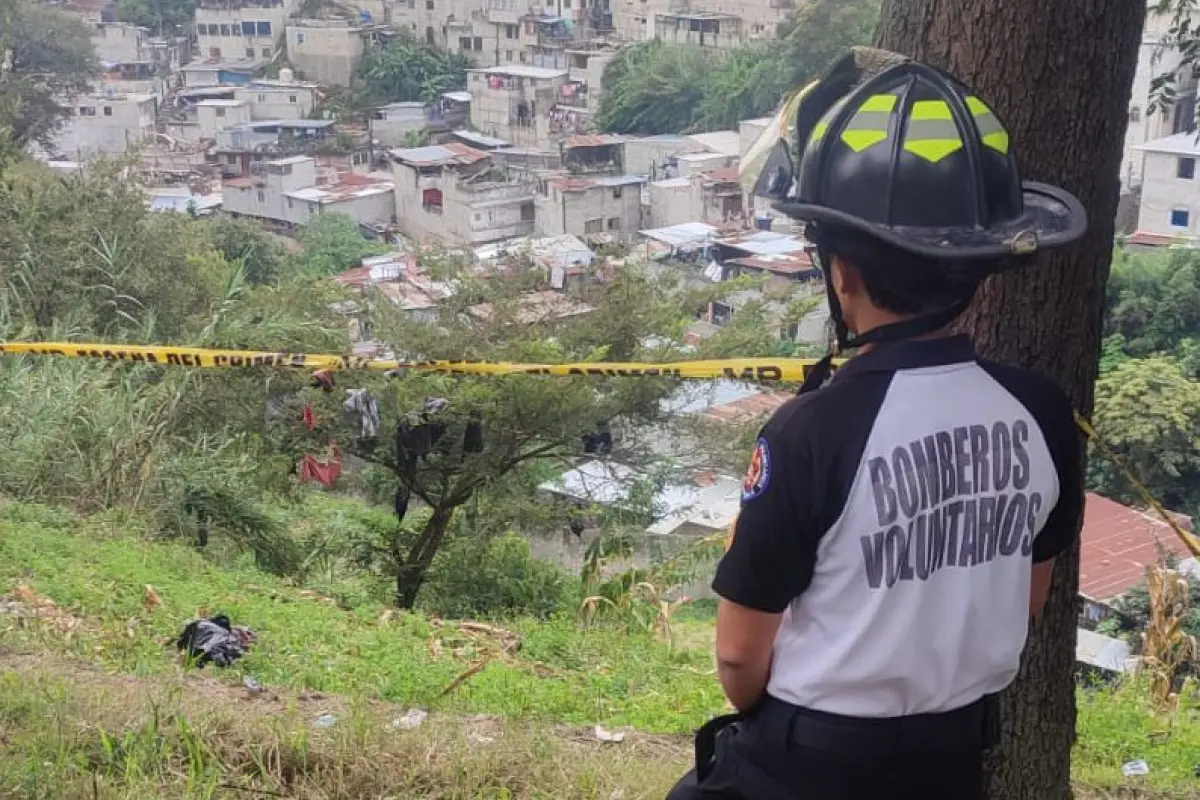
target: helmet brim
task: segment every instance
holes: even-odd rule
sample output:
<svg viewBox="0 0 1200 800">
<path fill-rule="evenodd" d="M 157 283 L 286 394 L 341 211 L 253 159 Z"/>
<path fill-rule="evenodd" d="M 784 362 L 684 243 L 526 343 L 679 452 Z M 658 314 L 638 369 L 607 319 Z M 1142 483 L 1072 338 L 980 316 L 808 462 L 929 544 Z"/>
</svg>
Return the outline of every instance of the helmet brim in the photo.
<svg viewBox="0 0 1200 800">
<path fill-rule="evenodd" d="M 1078 199 L 1065 190 L 1038 182 L 1024 182 L 1022 186 L 1024 201 L 1024 214 L 997 227 L 986 229 L 938 228 L 887 226 L 869 222 L 835 209 L 802 202 L 787 201 L 776 203 L 774 209 L 792 218 L 808 222 L 827 223 L 853 229 L 884 243 L 916 255 L 935 259 L 986 260 L 1015 256 L 1024 256 L 1069 244 L 1081 238 L 1087 232 L 1088 220 L 1086 211 Z"/>
</svg>

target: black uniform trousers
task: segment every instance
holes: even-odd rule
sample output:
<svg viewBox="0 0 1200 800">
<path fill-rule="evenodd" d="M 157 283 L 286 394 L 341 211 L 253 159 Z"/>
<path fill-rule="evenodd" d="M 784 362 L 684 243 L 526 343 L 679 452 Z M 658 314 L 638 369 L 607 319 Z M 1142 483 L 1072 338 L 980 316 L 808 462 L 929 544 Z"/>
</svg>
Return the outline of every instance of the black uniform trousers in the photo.
<svg viewBox="0 0 1200 800">
<path fill-rule="evenodd" d="M 983 797 L 982 766 L 984 750 L 993 745 L 998 731 L 995 700 L 992 696 L 955 712 L 884 719 L 849 718 L 800 708 L 769 697 L 749 715 L 718 718 L 701 729 L 696 738 L 696 767 L 675 786 L 666 800 L 925 800 L 979 800 Z"/>
</svg>

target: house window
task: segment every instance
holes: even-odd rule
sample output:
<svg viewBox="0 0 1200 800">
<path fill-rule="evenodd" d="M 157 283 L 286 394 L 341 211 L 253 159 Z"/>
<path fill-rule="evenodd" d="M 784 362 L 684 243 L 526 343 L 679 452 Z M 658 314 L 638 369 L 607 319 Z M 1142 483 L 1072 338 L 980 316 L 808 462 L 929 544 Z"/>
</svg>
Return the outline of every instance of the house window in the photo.
<svg viewBox="0 0 1200 800">
<path fill-rule="evenodd" d="M 1172 227 L 1181 228 L 1189 228 L 1190 214 L 1188 210 L 1184 209 L 1175 209 L 1170 212 L 1170 223 Z"/>
<path fill-rule="evenodd" d="M 519 59 L 520 63 L 525 63 L 526 61 L 526 52 L 524 51 L 520 51 L 518 55 L 519 55 Z"/>
<path fill-rule="evenodd" d="M 256 24 L 257 35 L 262 36 L 272 36 L 271 21 L 258 21 Z"/>
<path fill-rule="evenodd" d="M 1195 157 L 1179 157 L 1177 164 L 1177 178 L 1190 180 L 1194 178 L 1196 161 Z"/>
<path fill-rule="evenodd" d="M 483 37 L 474 37 L 474 51 L 482 51 L 483 47 Z"/>
<path fill-rule="evenodd" d="M 426 28 L 426 32 L 425 36 L 427 44 L 431 45 L 435 44 L 435 32 L 433 27 L 430 26 Z M 427 4 L 432 8 L 432 0 Z"/>
<path fill-rule="evenodd" d="M 265 104 L 267 99 L 265 94 L 259 94 L 258 97 L 258 103 L 263 104 Z"/>
<path fill-rule="evenodd" d="M 612 195 L 614 199 L 618 199 L 622 197 L 623 191 L 622 187 L 614 187 L 612 191 Z"/>
<path fill-rule="evenodd" d="M 513 58 L 513 51 L 509 50 L 507 51 L 506 52 L 506 61 L 508 62 L 512 62 Z"/>
<path fill-rule="evenodd" d="M 272 48 L 268 47 L 265 47 L 261 49 L 262 57 L 268 59 L 272 57 L 273 53 Z"/>
<path fill-rule="evenodd" d="M 217 59 L 221 57 L 221 52 L 220 48 L 213 47 L 209 49 L 209 58 Z"/>
<path fill-rule="evenodd" d="M 592 220 L 586 220 L 584 226 L 584 234 L 598 234 L 603 232 L 604 219 L 594 219 Z"/>
<path fill-rule="evenodd" d="M 103 107 L 103 112 L 104 116 L 109 117 L 113 116 L 113 111 L 112 107 L 105 106 L 107 107 Z"/>
<path fill-rule="evenodd" d="M 518 34 L 518 30 L 516 25 L 506 25 L 505 28 L 506 39 L 516 39 Z"/>
<path fill-rule="evenodd" d="M 298 103 L 298 96 L 294 94 L 290 95 L 289 96 L 289 103 L 294 104 Z"/>
<path fill-rule="evenodd" d="M 520 218 L 522 222 L 533 222 L 535 219 L 535 206 L 533 202 L 525 202 L 521 204 L 520 211 Z"/>
<path fill-rule="evenodd" d="M 198 35 L 208 35 L 208 26 L 205 24 L 199 24 L 196 26 Z"/>
<path fill-rule="evenodd" d="M 96 111 L 95 107 L 79 107 L 78 112 L 80 116 L 86 116 L 93 117 L 96 115 Z"/>
<path fill-rule="evenodd" d="M 245 36 L 254 36 L 256 27 L 254 22 L 250 21 L 244 21 L 241 23 L 242 35 Z"/>
<path fill-rule="evenodd" d="M 471 37 L 460 37 L 459 42 L 459 46 L 461 51 L 470 51 L 472 43 Z"/>
<path fill-rule="evenodd" d="M 231 36 L 231 27 L 227 24 L 222 24 L 219 26 L 220 36 Z"/>
<path fill-rule="evenodd" d="M 435 0 L 426 0 L 426 10 L 435 10 Z"/>
<path fill-rule="evenodd" d="M 258 202 L 265 202 L 265 193 L 260 189 L 257 193 L 257 198 Z"/>
<path fill-rule="evenodd" d="M 621 222 L 620 218 L 608 218 L 608 231 L 619 231 L 621 228 Z"/>
<path fill-rule="evenodd" d="M 298 32 L 296 38 L 297 44 L 305 44 L 305 34 L 302 32 Z"/>
<path fill-rule="evenodd" d="M 226 160 L 228 164 L 233 165 L 237 164 L 237 155 L 227 155 Z"/>
<path fill-rule="evenodd" d="M 215 109 L 215 116 L 220 117 L 226 117 L 226 109 L 219 107 Z"/>
<path fill-rule="evenodd" d="M 255 51 L 252 47 L 250 48 L 246 48 L 245 52 L 248 59 L 253 59 L 255 56 Z"/>
<path fill-rule="evenodd" d="M 422 204 L 425 212 L 440 215 L 443 211 L 443 196 L 441 190 L 437 189 L 425 189 L 422 193 Z"/>
<path fill-rule="evenodd" d="M 293 199 L 289 197 L 288 199 L 287 197 L 287 205 L 288 209 L 292 209 L 294 205 L 293 203 Z"/>
<path fill-rule="evenodd" d="M 571 8 L 571 0 L 564 0 L 564 8 Z"/>
</svg>

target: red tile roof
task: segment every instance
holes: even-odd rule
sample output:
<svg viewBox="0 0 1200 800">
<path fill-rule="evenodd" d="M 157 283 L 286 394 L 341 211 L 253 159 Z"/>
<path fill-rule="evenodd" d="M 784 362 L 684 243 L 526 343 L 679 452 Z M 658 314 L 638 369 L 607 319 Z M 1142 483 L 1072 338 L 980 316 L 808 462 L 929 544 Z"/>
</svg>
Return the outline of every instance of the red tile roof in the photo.
<svg viewBox="0 0 1200 800">
<path fill-rule="evenodd" d="M 735 166 L 730 166 L 713 170 L 708 173 L 708 177 L 711 181 L 723 183 L 734 182 L 739 182 L 739 167 Z"/>
<path fill-rule="evenodd" d="M 1135 586 L 1144 577 L 1146 569 L 1161 561 L 1160 549 L 1179 557 L 1190 556 L 1186 547 L 1166 523 L 1154 517 L 1095 494 L 1087 494 L 1081 548 L 1080 593 L 1094 600 L 1103 602 L 1116 598 Z"/>
<path fill-rule="evenodd" d="M 626 137 L 618 135 L 608 134 L 593 134 L 591 135 L 575 135 L 568 138 L 565 143 L 565 148 L 568 149 L 579 147 L 593 147 L 615 145 L 627 141 Z"/>
<path fill-rule="evenodd" d="M 1172 235 L 1154 233 L 1142 231 L 1137 231 L 1128 237 L 1127 242 L 1131 244 L 1147 246 L 1166 246 L 1176 244 L 1188 244 L 1187 237 Z"/>
<path fill-rule="evenodd" d="M 730 259 L 726 263 L 767 271 L 779 275 L 795 275 L 811 271 L 816 269 L 810 256 L 804 252 L 797 252 L 792 254 L 778 255 L 754 256 Z"/>
<path fill-rule="evenodd" d="M 766 416 L 773 412 L 790 399 L 793 395 L 787 393 L 773 392 L 760 392 L 729 403 L 712 407 L 702 412 L 700 416 L 711 421 L 726 423 L 743 422 Z"/>
</svg>

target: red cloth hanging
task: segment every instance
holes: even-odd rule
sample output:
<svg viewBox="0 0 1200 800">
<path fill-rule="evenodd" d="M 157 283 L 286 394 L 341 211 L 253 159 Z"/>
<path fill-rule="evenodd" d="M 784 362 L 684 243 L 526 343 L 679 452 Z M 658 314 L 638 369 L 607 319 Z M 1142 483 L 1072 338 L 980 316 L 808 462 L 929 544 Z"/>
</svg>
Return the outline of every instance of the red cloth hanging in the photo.
<svg viewBox="0 0 1200 800">
<path fill-rule="evenodd" d="M 315 413 L 311 407 L 306 405 L 303 409 L 303 422 L 309 430 L 315 429 L 317 423 Z"/>
<path fill-rule="evenodd" d="M 339 446 L 335 443 L 331 447 L 330 458 L 325 462 L 318 461 L 312 454 L 306 454 L 302 459 L 299 470 L 299 477 L 302 482 L 316 481 L 331 489 L 341 472 L 341 455 Z"/>
</svg>

